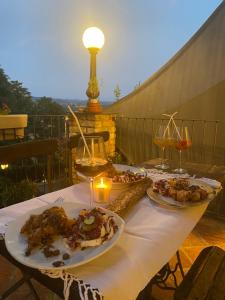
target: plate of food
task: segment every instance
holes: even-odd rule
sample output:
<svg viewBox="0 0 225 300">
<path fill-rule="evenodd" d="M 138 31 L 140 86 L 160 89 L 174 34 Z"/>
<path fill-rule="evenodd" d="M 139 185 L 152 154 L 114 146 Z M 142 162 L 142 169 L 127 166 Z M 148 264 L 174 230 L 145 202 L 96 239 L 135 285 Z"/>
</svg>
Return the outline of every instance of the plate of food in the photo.
<svg viewBox="0 0 225 300">
<path fill-rule="evenodd" d="M 11 255 L 22 264 L 39 269 L 66 269 L 84 264 L 98 257 L 110 249 L 116 244 L 122 233 L 124 228 L 124 221 L 115 213 L 103 208 L 96 208 L 90 209 L 90 207 L 82 204 L 66 202 L 59 206 L 50 205 L 35 209 L 18 218 L 9 224 L 5 236 L 6 247 Z"/>
<path fill-rule="evenodd" d="M 112 179 L 112 188 L 115 189 L 121 189 L 130 187 L 130 186 L 141 182 L 146 178 L 147 174 L 144 169 L 130 166 L 126 165 L 117 164 L 113 164 L 107 171 L 105 175 L 106 176 Z"/>
<path fill-rule="evenodd" d="M 159 204 L 169 205 L 169 206 L 181 208 L 189 207 L 203 204 L 210 201 L 214 199 L 216 192 L 211 186 L 197 179 L 183 178 L 171 178 L 169 179 L 162 179 L 153 183 L 153 186 L 147 190 L 147 194 L 151 199 Z"/>
</svg>

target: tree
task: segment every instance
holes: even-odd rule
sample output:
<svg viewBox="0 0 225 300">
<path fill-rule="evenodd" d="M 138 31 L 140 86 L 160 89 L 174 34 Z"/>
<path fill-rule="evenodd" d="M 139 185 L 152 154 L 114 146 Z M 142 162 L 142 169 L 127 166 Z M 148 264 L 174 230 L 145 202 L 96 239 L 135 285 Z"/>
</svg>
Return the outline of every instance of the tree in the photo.
<svg viewBox="0 0 225 300">
<path fill-rule="evenodd" d="M 3 107 L 4 104 L 8 105 L 7 100 L 10 94 L 10 89 L 11 87 L 10 82 L 8 76 L 7 76 L 2 68 L 0 68 L 0 107 Z"/>
<path fill-rule="evenodd" d="M 116 100 L 117 102 L 120 98 L 121 94 L 121 90 L 118 84 L 117 84 L 114 90 L 115 101 Z"/>
<path fill-rule="evenodd" d="M 0 68 L 0 109 L 8 106 L 11 112 L 16 114 L 21 113 L 29 114 L 58 115 L 65 114 L 64 108 L 59 104 L 49 97 L 43 97 L 36 101 L 33 101 L 32 97 L 28 89 L 24 87 L 22 83 L 18 81 L 11 81 L 2 68 Z"/>
<path fill-rule="evenodd" d="M 65 112 L 63 106 L 54 101 L 53 100 L 51 97 L 42 97 L 38 100 L 37 100 L 34 106 L 34 114 L 41 115 L 60 115 L 65 114 Z"/>
<path fill-rule="evenodd" d="M 22 83 L 18 81 L 11 81 L 11 95 L 8 100 L 8 105 L 11 109 L 13 114 L 14 113 L 26 113 L 28 114 L 33 112 L 34 104 L 30 93 L 27 88 L 23 87 Z"/>
<path fill-rule="evenodd" d="M 134 90 L 138 89 L 140 87 L 141 83 L 140 81 L 134 86 Z"/>
<path fill-rule="evenodd" d="M 28 113 L 32 112 L 33 108 L 33 103 L 32 98 L 29 91 L 25 88 L 23 86 L 19 81 L 10 81 L 9 77 L 7 76 L 2 68 L 0 68 L 0 101 L 1 107 L 4 103 L 5 104 L 9 107 L 12 113 Z"/>
<path fill-rule="evenodd" d="M 7 76 L 2 68 L 0 68 L 0 101 L 4 101 L 4 98 L 7 97 L 10 92 L 10 84 L 8 76 Z"/>
</svg>

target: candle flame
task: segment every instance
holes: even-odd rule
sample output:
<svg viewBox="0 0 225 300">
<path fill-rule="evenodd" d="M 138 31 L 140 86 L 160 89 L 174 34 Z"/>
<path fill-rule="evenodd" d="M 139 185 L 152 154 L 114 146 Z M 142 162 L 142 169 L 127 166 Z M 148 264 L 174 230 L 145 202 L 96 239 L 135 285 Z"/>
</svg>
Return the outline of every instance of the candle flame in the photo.
<svg viewBox="0 0 225 300">
<path fill-rule="evenodd" d="M 96 186 L 97 188 L 106 189 L 108 187 L 106 183 L 105 183 L 103 178 L 100 178 L 100 180 L 98 184 Z"/>
<path fill-rule="evenodd" d="M 6 169 L 10 166 L 7 164 L 1 164 L 0 166 L 2 170 Z"/>
</svg>

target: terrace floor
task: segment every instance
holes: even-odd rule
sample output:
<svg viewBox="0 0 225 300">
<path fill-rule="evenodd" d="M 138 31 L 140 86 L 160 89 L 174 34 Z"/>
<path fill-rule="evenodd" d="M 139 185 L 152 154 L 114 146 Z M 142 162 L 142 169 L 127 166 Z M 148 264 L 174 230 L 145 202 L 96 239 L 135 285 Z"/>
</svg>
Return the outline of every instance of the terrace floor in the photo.
<svg viewBox="0 0 225 300">
<path fill-rule="evenodd" d="M 199 222 L 198 224 L 184 242 L 180 249 L 180 253 L 183 266 L 185 272 L 187 272 L 194 261 L 202 249 L 206 247 L 211 245 L 215 245 L 224 249 L 225 251 L 225 221 L 220 221 L 207 216 L 204 216 Z M 9 264 L 6 260 L 0 257 L 0 294 L 6 289 L 14 283 L 20 277 L 20 273 L 18 269 Z M 33 298 L 30 293 L 29 288 L 25 285 L 24 285 L 8 298 L 8 300 L 23 300 L 28 299 L 32 300 Z M 54 300 L 58 299 L 58 297 L 39 284 L 34 281 L 34 285 L 39 295 L 42 300 Z M 173 292 L 169 291 L 163 291 L 156 287 L 153 287 L 153 297 L 157 300 L 173 300 Z M 176 258 L 172 258 L 170 262 L 174 264 Z M 182 280 L 178 271 L 178 281 Z"/>
</svg>

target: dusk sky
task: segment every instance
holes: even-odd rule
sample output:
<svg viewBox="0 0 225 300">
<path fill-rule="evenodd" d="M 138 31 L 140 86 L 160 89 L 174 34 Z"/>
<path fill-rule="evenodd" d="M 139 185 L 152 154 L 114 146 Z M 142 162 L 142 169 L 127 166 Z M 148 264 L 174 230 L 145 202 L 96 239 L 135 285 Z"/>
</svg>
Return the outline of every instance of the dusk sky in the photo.
<svg viewBox="0 0 225 300">
<path fill-rule="evenodd" d="M 21 81 L 29 90 L 33 96 L 48 96 L 57 98 L 76 99 L 87 99 L 86 92 L 89 74 L 89 55 L 82 43 L 82 34 L 87 27 L 94 26 L 101 28 L 105 35 L 105 44 L 97 57 L 97 74 L 100 85 L 100 100 L 114 100 L 113 90 L 118 83 L 124 96 L 131 92 L 137 83 L 145 81 L 177 52 L 200 27 L 222 1 L 216 0 L 63 0 L 0 0 L 0 65 L 11 79 Z"/>
</svg>

